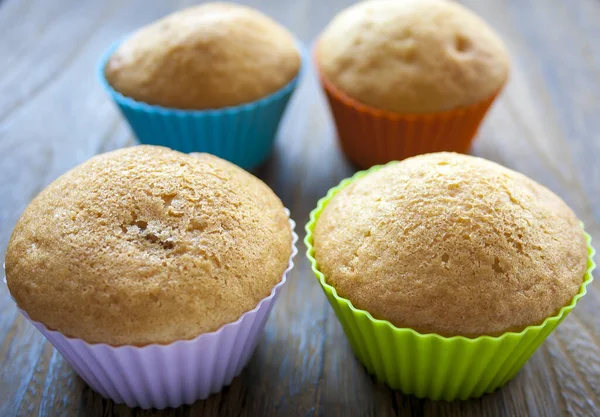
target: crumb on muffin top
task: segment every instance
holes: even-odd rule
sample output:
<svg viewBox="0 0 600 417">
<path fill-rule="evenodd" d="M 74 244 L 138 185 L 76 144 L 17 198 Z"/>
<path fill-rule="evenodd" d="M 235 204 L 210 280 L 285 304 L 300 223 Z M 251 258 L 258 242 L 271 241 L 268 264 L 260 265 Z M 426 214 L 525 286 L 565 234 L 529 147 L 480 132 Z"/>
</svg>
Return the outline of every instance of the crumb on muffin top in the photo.
<svg viewBox="0 0 600 417">
<path fill-rule="evenodd" d="M 474 104 L 490 97 L 500 90 L 508 76 L 509 60 L 507 50 L 498 36 L 483 20 L 460 4 L 444 0 L 369 0 L 353 5 L 336 16 L 320 36 L 317 51 L 317 60 L 322 76 L 339 90 L 362 104 L 392 112 L 411 113 L 423 113 L 444 111 Z"/>
<path fill-rule="evenodd" d="M 232 164 L 208 154 L 193 156 L 154 146 L 138 146 L 108 153 L 95 157 L 71 170 L 52 183 L 31 202 L 17 223 L 10 240 L 6 256 L 6 275 L 8 286 L 19 307 L 26 311 L 30 318 L 66 335 L 95 343 L 142 345 L 190 339 L 234 321 L 268 295 L 281 278 L 288 265 L 292 238 L 288 217 L 280 200 L 263 182 Z"/>
<path fill-rule="evenodd" d="M 508 331 L 519 331 L 528 326 L 539 324 L 568 304 L 580 289 L 587 266 L 587 248 L 583 232 L 575 215 L 563 201 L 548 189 L 523 175 L 486 160 L 470 156 L 448 153 L 438 153 L 414 157 L 385 167 L 353 182 L 332 198 L 318 219 L 314 231 L 315 256 L 327 282 L 336 288 L 339 295 L 350 300 L 355 307 L 368 311 L 376 318 L 387 320 L 396 326 L 446 336 L 461 335 L 469 337 L 484 335 L 496 336 Z"/>
<path fill-rule="evenodd" d="M 238 105 L 258 100 L 284 87 L 297 75 L 300 65 L 300 58 L 293 36 L 278 23 L 256 10 L 240 5 L 225 3 L 208 3 L 178 11 L 140 29 L 122 43 L 109 59 L 105 67 L 105 76 L 110 85 L 119 92 L 138 101 L 170 108 L 194 110 L 214 109 Z"/>
</svg>

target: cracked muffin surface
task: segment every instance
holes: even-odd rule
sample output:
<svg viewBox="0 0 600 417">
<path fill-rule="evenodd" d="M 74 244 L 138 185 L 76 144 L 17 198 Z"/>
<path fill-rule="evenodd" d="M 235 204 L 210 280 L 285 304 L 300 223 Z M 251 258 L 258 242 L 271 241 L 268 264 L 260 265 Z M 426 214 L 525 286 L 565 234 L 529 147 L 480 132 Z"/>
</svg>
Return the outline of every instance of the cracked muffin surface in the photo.
<svg viewBox="0 0 600 417">
<path fill-rule="evenodd" d="M 469 337 L 484 335 L 496 336 L 509 331 L 519 331 L 528 326 L 539 324 L 568 304 L 580 289 L 587 266 L 587 248 L 583 231 L 574 213 L 561 199 L 545 187 L 521 174 L 484 159 L 451 153 L 438 153 L 414 157 L 385 167 L 353 182 L 332 198 L 319 217 L 314 230 L 315 258 L 328 283 L 358 308 L 370 312 L 375 318 L 387 320 L 398 327 L 411 328 L 422 333 L 435 333 L 445 336 L 463 335 Z"/>
<path fill-rule="evenodd" d="M 160 147 L 136 146 L 97 156 L 71 170 L 52 183 L 31 202 L 17 223 L 10 240 L 6 256 L 6 273 L 8 286 L 17 303 L 32 319 L 64 334 L 94 343 L 142 345 L 190 339 L 234 321 L 257 305 L 281 279 L 289 261 L 292 237 L 288 217 L 280 200 L 262 181 L 232 164 L 208 154 L 188 155 Z"/>
</svg>

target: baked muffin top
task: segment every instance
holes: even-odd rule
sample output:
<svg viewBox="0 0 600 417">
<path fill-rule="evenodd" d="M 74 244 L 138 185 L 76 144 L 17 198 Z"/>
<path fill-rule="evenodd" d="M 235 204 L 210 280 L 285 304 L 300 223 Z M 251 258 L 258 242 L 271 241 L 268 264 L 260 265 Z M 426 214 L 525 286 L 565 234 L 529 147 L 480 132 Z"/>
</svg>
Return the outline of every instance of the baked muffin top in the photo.
<svg viewBox="0 0 600 417">
<path fill-rule="evenodd" d="M 576 216 L 562 200 L 546 188 L 523 175 L 486 160 L 470 156 L 448 153 L 438 153 L 414 157 L 381 169 L 353 182 L 333 197 L 318 219 L 314 231 L 315 256 L 327 282 L 336 288 L 340 296 L 349 299 L 355 307 L 368 311 L 376 318 L 387 320 L 396 326 L 446 336 L 461 335 L 469 337 L 484 335 L 496 336 L 508 331 L 519 331 L 554 315 L 578 293 L 586 271 L 587 249 L 584 235 Z"/>
<path fill-rule="evenodd" d="M 282 88 L 297 75 L 300 65 L 300 57 L 291 34 L 272 19 L 248 7 L 225 3 L 208 3 L 179 11 L 140 29 L 122 43 L 108 61 L 105 67 L 105 76 L 110 85 L 122 94 L 136 100 L 165 107 L 181 109 L 212 109 L 234 106 L 260 99 Z"/>
<path fill-rule="evenodd" d="M 502 42 L 492 29 L 480 18 L 464 7 L 454 2 L 442 0 L 371 0 L 356 4 L 337 15 L 321 35 L 318 43 L 317 60 L 322 76 L 349 97 L 369 106 L 394 112 L 411 113 L 422 113 L 443 111 L 474 104 L 490 97 L 499 90 L 507 78 L 509 67 L 508 54 Z"/>
<path fill-rule="evenodd" d="M 292 238 L 290 224 L 281 202 L 263 182 L 234 165 L 211 155 L 191 156 L 159 147 L 139 146 L 107 153 L 93 158 L 68 172 L 49 185 L 29 204 L 13 231 L 6 255 L 6 276 L 9 289 L 18 304 L 32 319 L 64 334 L 94 343 L 142 345 L 190 339 L 234 321 L 268 295 L 279 281 L 288 265 Z"/>
</svg>

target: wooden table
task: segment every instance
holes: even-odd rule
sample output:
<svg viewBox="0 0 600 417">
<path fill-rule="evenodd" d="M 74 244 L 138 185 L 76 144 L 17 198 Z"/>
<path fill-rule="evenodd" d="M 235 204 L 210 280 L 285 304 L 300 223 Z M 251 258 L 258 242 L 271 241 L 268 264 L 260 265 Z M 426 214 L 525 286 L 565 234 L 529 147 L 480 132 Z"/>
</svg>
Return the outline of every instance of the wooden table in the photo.
<svg viewBox="0 0 600 417">
<path fill-rule="evenodd" d="M 301 253 L 296 260 L 296 266 L 267 326 L 264 336 L 247 369 L 224 391 L 190 407 L 161 411 L 132 410 L 106 400 L 86 387 L 52 346 L 17 312 L 4 285 L 0 285 L 0 416 L 24 415 L 61 416 L 201 415 L 246 416 L 393 416 L 528 416 L 600 416 L 600 282 L 593 283 L 587 296 L 537 352 L 515 379 L 500 391 L 476 400 L 449 403 L 421 400 L 394 392 L 372 380 L 354 357 L 339 324 Z M 95 154 L 136 143 L 134 137 L 96 79 L 95 68 L 100 54 L 110 43 L 127 32 L 191 2 L 127 0 L 86 1 L 74 0 L 0 0 L 0 254 L 4 253 L 13 226 L 28 202 L 58 175 Z M 514 60 L 509 85 L 488 116 L 472 152 L 520 171 L 555 190 L 574 208 L 596 241 L 600 242 L 600 38 L 600 2 L 596 0 L 559 1 L 471 0 L 463 2 L 489 21 L 504 37 Z M 258 173 L 276 191 L 297 221 L 300 237 L 309 212 L 326 190 L 354 172 L 339 152 L 330 116 L 309 63 L 307 73 L 287 112 L 273 157 Z M 347 0 L 256 1 L 248 2 L 285 24 L 308 46 L 336 12 L 353 1 Z"/>
</svg>

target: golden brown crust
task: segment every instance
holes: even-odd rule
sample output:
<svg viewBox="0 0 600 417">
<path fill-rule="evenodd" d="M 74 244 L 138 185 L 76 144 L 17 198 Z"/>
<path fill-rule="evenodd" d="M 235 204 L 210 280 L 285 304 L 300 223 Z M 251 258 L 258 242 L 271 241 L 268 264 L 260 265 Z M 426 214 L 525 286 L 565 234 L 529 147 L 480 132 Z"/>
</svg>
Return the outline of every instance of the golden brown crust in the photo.
<svg viewBox="0 0 600 417">
<path fill-rule="evenodd" d="M 227 3 L 209 3 L 179 11 L 140 29 L 124 42 L 110 58 L 105 68 L 106 79 L 113 88 L 124 95 L 146 103 L 181 109 L 212 109 L 238 105 L 260 99 L 282 88 L 297 75 L 300 65 L 300 58 L 292 35 L 284 28 L 270 18 L 251 8 Z"/>
<path fill-rule="evenodd" d="M 192 338 L 236 320 L 245 312 L 254 308 L 281 279 L 291 253 L 291 232 L 287 216 L 279 199 L 263 182 L 235 166 L 212 155 L 191 156 L 159 147 L 139 146 L 97 156 L 68 172 L 52 183 L 31 202 L 17 223 L 10 240 L 6 256 L 6 272 L 8 287 L 19 306 L 33 319 L 68 336 L 115 345 L 163 343 Z"/>
<path fill-rule="evenodd" d="M 398 327 L 412 328 L 420 332 L 473 337 L 481 335 L 499 335 L 508 331 L 519 331 L 528 326 L 538 324 L 569 303 L 579 290 L 586 270 L 587 250 L 584 236 L 576 216 L 562 200 L 545 187 L 518 173 L 484 159 L 449 153 L 439 153 L 414 157 L 372 173 L 345 188 L 331 200 L 319 218 L 314 231 L 315 257 L 328 283 L 358 308 L 369 311 L 374 317 L 388 320 Z"/>
<path fill-rule="evenodd" d="M 442 0 L 372 0 L 359 3 L 345 10 L 335 17 L 320 37 L 317 54 L 319 67 L 324 77 L 340 90 L 355 100 L 373 107 L 400 113 L 423 113 L 444 111 L 474 104 L 488 98 L 499 91 L 508 76 L 509 62 L 508 54 L 502 42 L 492 29 L 480 18 L 458 3 Z"/>
</svg>

